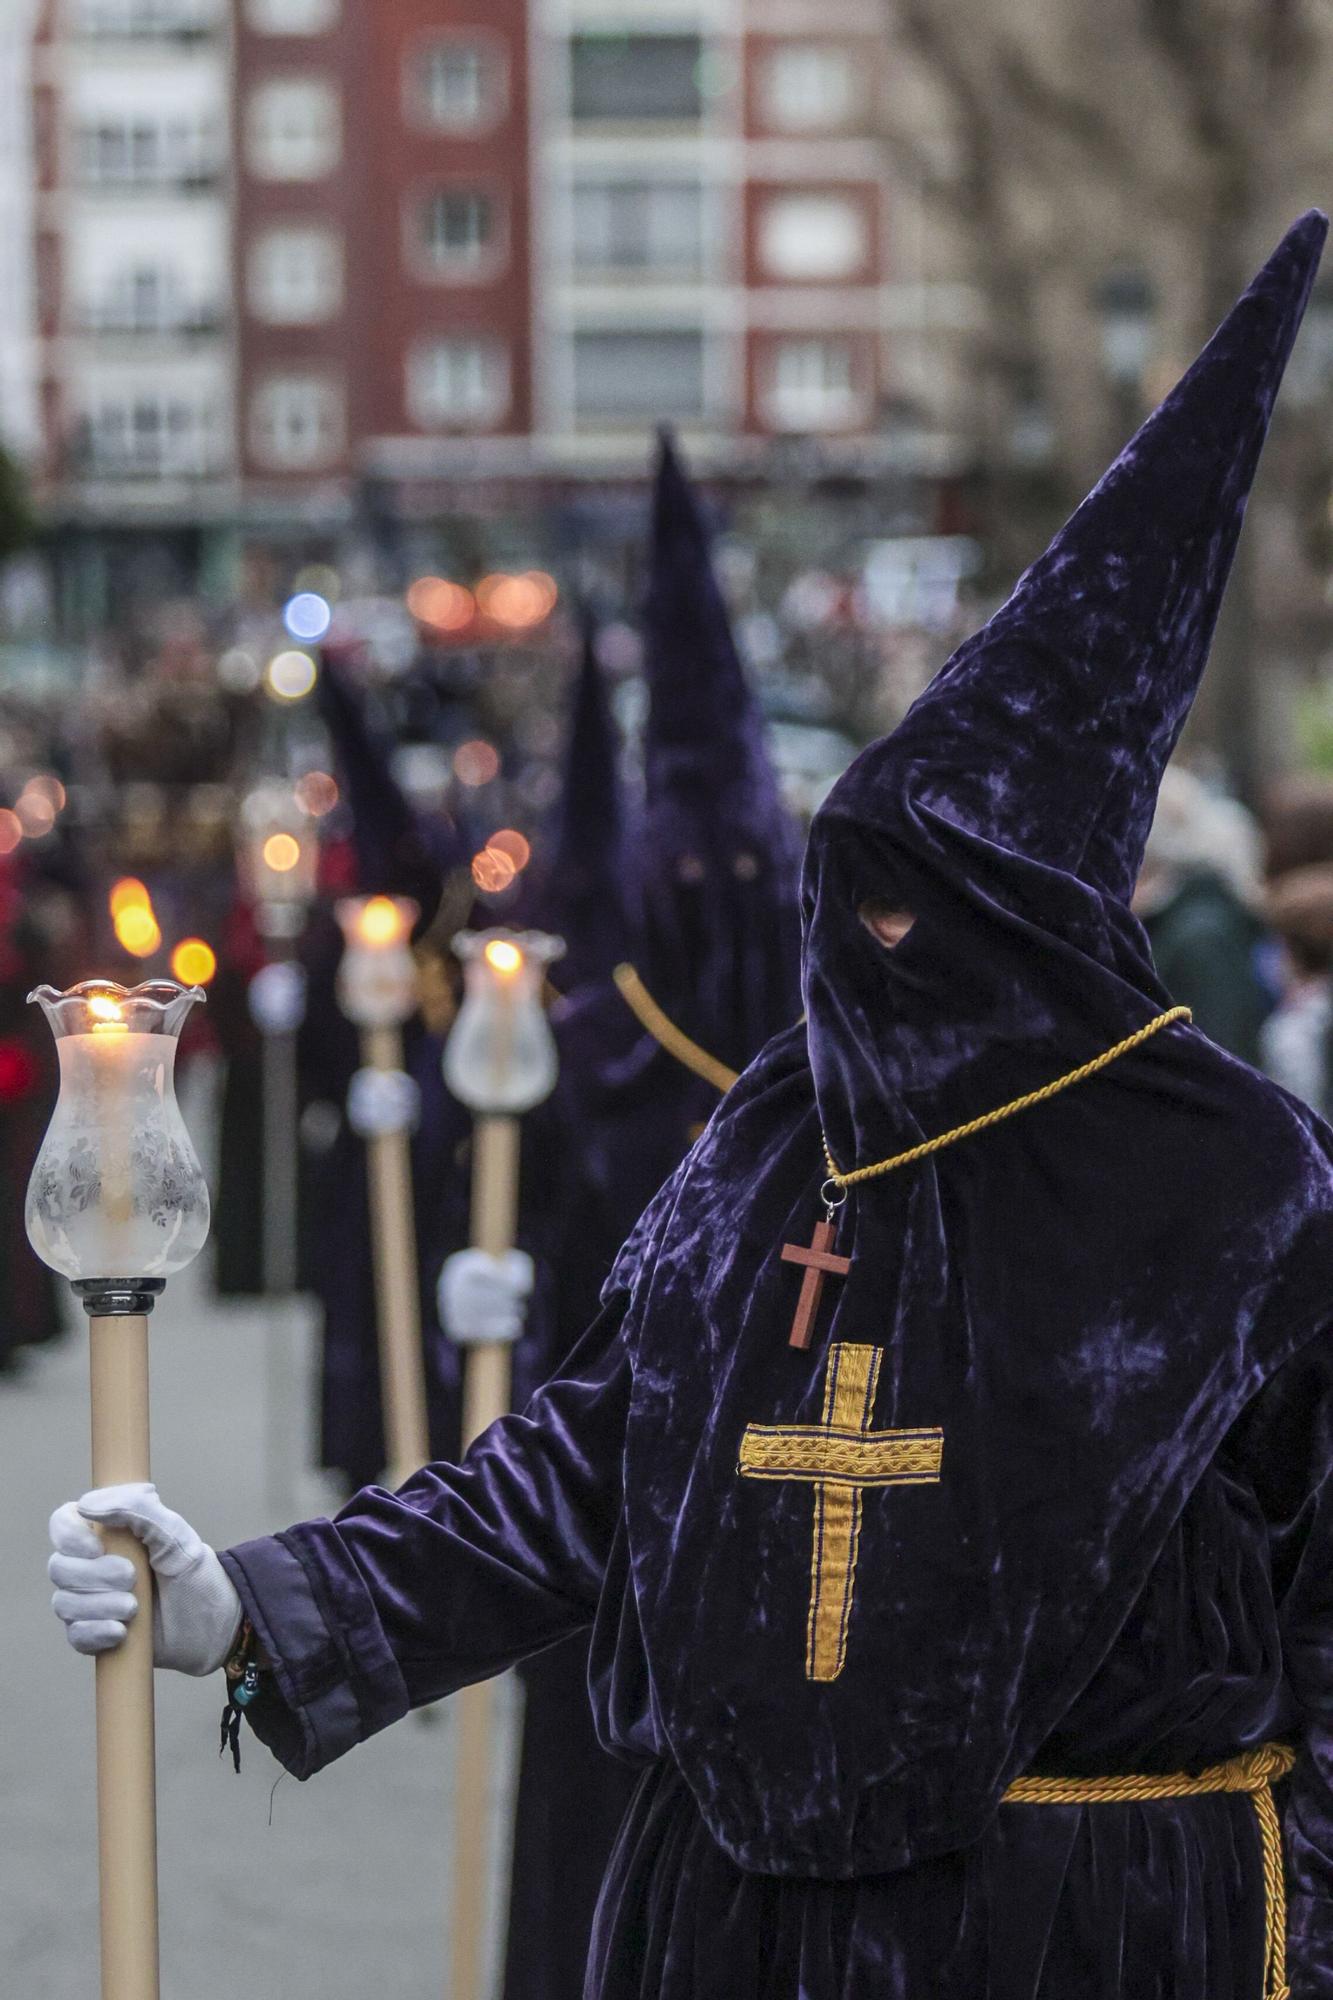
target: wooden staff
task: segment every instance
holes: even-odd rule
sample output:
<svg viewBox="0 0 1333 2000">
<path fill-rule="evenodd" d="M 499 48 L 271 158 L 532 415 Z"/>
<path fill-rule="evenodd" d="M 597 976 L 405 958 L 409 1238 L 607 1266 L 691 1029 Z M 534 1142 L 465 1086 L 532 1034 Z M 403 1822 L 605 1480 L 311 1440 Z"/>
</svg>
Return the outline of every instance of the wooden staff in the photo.
<svg viewBox="0 0 1333 2000">
<path fill-rule="evenodd" d="M 140 1607 L 120 1648 L 99 1655 L 95 1662 L 102 2000 L 156 2000 L 159 1992 L 152 1577 L 146 1549 L 128 1529 L 101 1529 L 108 1552 L 127 1557 L 135 1568 L 134 1592 Z M 90 1317 L 93 1487 L 144 1481 L 150 1479 L 148 1323 L 146 1313 L 125 1312 Z"/>
<path fill-rule="evenodd" d="M 541 1011 L 540 989 L 544 966 L 564 948 L 560 941 L 538 934 L 481 936 L 464 932 L 455 942 L 467 970 L 467 996 L 446 1050 L 445 1076 L 455 1095 L 474 1110 L 471 1228 L 472 1245 L 499 1259 L 515 1247 L 519 1182 L 519 1112 L 531 1109 L 547 1095 L 555 1083 L 555 1050 Z M 457 1747 L 450 2000 L 482 2000 L 488 1910 L 485 1830 L 490 1823 L 494 1728 L 494 1684 L 487 1680 L 462 1689 L 456 1697 Z M 512 1345 L 507 1340 L 468 1344 L 465 1374 L 463 1436 L 465 1449 L 512 1406 Z"/>
<path fill-rule="evenodd" d="M 410 1139 L 406 1129 L 369 1135 L 366 1142 L 382 1400 L 390 1485 L 399 1486 L 430 1459 L 427 1391 L 421 1331 L 417 1252 L 412 1195 Z M 403 1070 L 403 1036 L 397 1025 L 363 1029 L 361 1047 L 365 1068 L 381 1071 Z"/>
</svg>

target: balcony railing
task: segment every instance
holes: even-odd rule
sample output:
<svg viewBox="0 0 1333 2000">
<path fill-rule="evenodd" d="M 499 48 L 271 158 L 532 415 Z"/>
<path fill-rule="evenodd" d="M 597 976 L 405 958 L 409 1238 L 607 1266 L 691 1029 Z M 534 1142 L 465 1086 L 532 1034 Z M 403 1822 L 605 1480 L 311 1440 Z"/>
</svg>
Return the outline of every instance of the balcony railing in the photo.
<svg viewBox="0 0 1333 2000">
<path fill-rule="evenodd" d="M 86 334 L 131 337 L 197 339 L 222 333 L 227 321 L 225 310 L 221 306 L 150 309 L 117 303 L 95 303 L 74 314 L 75 329 Z"/>
<path fill-rule="evenodd" d="M 89 40 L 168 41 L 178 43 L 194 43 L 218 36 L 224 24 L 222 10 L 214 5 L 204 6 L 100 5 L 94 0 L 74 12 L 68 29 L 76 38 Z"/>
</svg>

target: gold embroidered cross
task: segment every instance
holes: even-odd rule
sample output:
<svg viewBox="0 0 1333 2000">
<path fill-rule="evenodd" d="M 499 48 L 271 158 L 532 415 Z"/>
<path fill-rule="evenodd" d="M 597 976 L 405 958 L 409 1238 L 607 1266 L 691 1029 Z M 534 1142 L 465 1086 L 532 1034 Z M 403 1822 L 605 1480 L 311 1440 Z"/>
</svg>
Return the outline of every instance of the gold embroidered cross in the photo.
<svg viewBox="0 0 1333 2000">
<path fill-rule="evenodd" d="M 822 1419 L 819 1425 L 749 1425 L 743 1435 L 738 1469 L 741 1476 L 760 1480 L 805 1482 L 814 1486 L 814 1520 L 805 1677 L 822 1683 L 836 1679 L 844 1667 L 855 1585 L 863 1492 L 868 1488 L 940 1482 L 943 1445 L 942 1429 L 872 1430 L 871 1423 L 883 1349 L 868 1345 L 833 1342 L 829 1352 Z"/>
</svg>

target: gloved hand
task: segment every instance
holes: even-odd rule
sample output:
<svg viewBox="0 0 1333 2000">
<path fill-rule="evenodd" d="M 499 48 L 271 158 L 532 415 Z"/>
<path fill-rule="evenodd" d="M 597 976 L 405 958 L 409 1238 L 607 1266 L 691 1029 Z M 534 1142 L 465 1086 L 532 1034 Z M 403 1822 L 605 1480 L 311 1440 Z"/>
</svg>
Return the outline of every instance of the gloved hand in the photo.
<svg viewBox="0 0 1333 2000">
<path fill-rule="evenodd" d="M 54 1551 L 47 1570 L 55 1589 L 51 1605 L 75 1650 L 89 1655 L 111 1650 L 123 1643 L 128 1622 L 138 1613 L 133 1565 L 123 1556 L 107 1554 L 89 1522 L 129 1529 L 146 1548 L 157 1584 L 153 1608 L 155 1666 L 203 1676 L 221 1667 L 234 1649 L 243 1617 L 241 1600 L 217 1557 L 184 1519 L 165 1507 L 151 1482 L 99 1488 L 56 1509 L 49 1523 Z"/>
<path fill-rule="evenodd" d="M 516 1341 L 523 1331 L 527 1302 L 534 1285 L 534 1266 L 529 1254 L 514 1249 L 497 1258 L 477 1248 L 456 1252 L 445 1261 L 436 1290 L 440 1322 L 448 1336 L 460 1345 Z"/>
</svg>

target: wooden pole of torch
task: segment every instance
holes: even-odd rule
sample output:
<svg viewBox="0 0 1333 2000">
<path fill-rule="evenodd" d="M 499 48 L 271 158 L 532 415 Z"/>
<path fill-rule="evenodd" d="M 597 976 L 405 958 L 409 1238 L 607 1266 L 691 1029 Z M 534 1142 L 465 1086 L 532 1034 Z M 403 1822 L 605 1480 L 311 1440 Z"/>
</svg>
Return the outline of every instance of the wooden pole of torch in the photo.
<svg viewBox="0 0 1333 2000">
<path fill-rule="evenodd" d="M 412 1196 L 410 1140 L 406 1130 L 369 1137 L 366 1143 L 383 1412 L 390 1485 L 397 1487 L 431 1459 L 426 1380 L 422 1342 L 417 1253 Z M 362 1060 L 367 1069 L 402 1070 L 403 1040 L 399 1026 L 377 1026 L 362 1030 Z"/>
<path fill-rule="evenodd" d="M 455 1800 L 454 1891 L 450 2000 L 483 2000 L 482 1984 L 486 1935 L 488 1842 L 480 1837 L 490 1818 L 491 1751 L 494 1729 L 494 1682 L 486 1680 L 461 1690 L 455 1701 L 458 1724 Z M 516 1235 L 520 1128 L 515 1116 L 483 1115 L 475 1120 L 471 1231 L 473 1244 L 497 1258 L 513 1247 Z M 464 1394 L 464 1449 L 511 1407 L 512 1349 L 506 1342 L 480 1343 L 468 1350 Z"/>
<path fill-rule="evenodd" d="M 101 2000 L 157 2000 L 159 1985 L 152 1584 L 147 1555 L 139 1540 L 126 1530 L 101 1530 L 108 1552 L 128 1557 L 135 1567 L 135 1592 L 140 1608 L 121 1647 L 96 1659 L 96 1700 L 101 1949 Z M 150 1479 L 148 1322 L 145 1313 L 120 1313 L 90 1318 L 92 1437 L 92 1479 L 95 1487 Z"/>
</svg>

